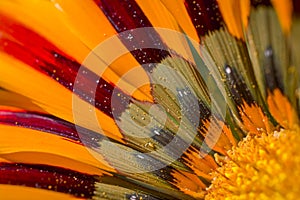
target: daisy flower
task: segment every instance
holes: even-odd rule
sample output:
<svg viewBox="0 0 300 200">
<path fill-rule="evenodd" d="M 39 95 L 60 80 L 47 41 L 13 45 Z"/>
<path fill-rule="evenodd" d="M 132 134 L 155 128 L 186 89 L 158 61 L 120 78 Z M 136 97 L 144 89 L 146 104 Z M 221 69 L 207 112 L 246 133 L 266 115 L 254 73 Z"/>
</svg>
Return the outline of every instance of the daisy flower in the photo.
<svg viewBox="0 0 300 200">
<path fill-rule="evenodd" d="M 107 199 L 150 200 L 169 199 L 173 200 L 214 199 L 298 199 L 300 192 L 298 177 L 300 177 L 299 132 L 300 95 L 299 86 L 300 58 L 297 54 L 300 50 L 299 44 L 300 24 L 300 2 L 295 0 L 104 0 L 1 0 L 0 5 L 0 196 L 5 199 Z"/>
</svg>

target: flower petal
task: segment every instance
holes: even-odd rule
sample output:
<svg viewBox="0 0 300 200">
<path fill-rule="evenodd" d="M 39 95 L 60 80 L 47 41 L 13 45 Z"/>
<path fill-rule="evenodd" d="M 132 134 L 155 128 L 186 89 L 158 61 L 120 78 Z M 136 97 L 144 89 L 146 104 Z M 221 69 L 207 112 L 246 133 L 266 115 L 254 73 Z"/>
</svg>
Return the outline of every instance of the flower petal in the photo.
<svg viewBox="0 0 300 200">
<path fill-rule="evenodd" d="M 80 63 L 84 61 L 89 54 L 93 49 L 111 36 L 115 35 L 116 32 L 104 15 L 92 1 L 72 3 L 70 4 L 64 1 L 60 2 L 44 1 L 5 1 L 0 2 L 0 8 L 1 18 L 6 16 L 3 20 L 2 28 L 6 26 L 12 28 L 12 24 L 8 25 L 7 20 L 21 26 L 26 27 L 52 44 L 66 54 L 71 56 Z M 135 89 L 135 97 L 142 100 L 151 100 L 150 95 L 150 90 L 149 85 L 142 90 L 136 90 L 139 87 L 138 82 L 144 82 L 148 79 L 146 73 L 141 71 L 139 75 L 135 79 L 119 80 L 129 70 L 139 65 L 130 53 L 122 56 L 109 65 L 109 66 L 100 59 L 96 61 L 103 66 L 100 70 L 105 71 L 102 77 L 109 82 L 118 83 L 118 86 L 128 93 Z M 87 66 L 87 68 L 94 72 L 99 72 L 99 68 L 95 69 L 95 65 Z M 16 35 L 20 34 L 28 38 L 30 36 L 19 31 L 14 34 Z M 77 23 L 82 20 L 88 21 L 86 23 Z M 35 43 L 34 39 L 27 41 L 28 42 Z M 59 10 L 57 7 L 63 8 L 63 11 Z M 14 15 L 17 11 L 20 15 Z M 103 55 L 97 55 L 100 57 Z"/>
</svg>

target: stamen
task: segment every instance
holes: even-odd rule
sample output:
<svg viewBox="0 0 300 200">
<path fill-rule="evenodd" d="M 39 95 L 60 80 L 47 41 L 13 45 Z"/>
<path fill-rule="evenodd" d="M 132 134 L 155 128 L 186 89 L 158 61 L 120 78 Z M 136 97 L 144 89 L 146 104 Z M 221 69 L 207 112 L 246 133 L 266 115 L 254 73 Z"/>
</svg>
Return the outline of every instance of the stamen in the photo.
<svg viewBox="0 0 300 200">
<path fill-rule="evenodd" d="M 299 183 L 299 179 L 293 177 L 299 177 L 300 164 L 299 145 L 300 140 L 299 135 L 299 126 L 294 129 L 276 131 L 272 133 L 259 136 L 254 136 L 248 135 L 244 140 L 239 143 L 237 147 L 228 152 L 228 156 L 220 162 L 221 167 L 216 171 L 212 173 L 214 177 L 212 184 L 207 190 L 208 193 L 205 199 L 296 199 L 300 196 Z"/>
</svg>

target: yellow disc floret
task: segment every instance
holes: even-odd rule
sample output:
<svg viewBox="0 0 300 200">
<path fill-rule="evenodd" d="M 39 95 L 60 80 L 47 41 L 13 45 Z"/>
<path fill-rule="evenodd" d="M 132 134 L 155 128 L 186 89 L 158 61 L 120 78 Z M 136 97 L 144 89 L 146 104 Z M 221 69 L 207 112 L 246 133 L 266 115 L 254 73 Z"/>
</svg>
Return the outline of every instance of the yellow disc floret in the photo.
<svg viewBox="0 0 300 200">
<path fill-rule="evenodd" d="M 227 157 L 222 161 L 221 166 L 212 174 L 214 178 L 211 185 L 207 190 L 207 194 L 205 199 L 226 199 L 230 200 L 239 199 L 270 199 L 274 200 L 281 199 L 300 199 L 300 131 L 298 127 L 292 130 L 284 130 L 276 131 L 271 134 L 263 134 L 259 136 L 248 136 L 238 144 L 238 146 L 229 151 Z"/>
</svg>

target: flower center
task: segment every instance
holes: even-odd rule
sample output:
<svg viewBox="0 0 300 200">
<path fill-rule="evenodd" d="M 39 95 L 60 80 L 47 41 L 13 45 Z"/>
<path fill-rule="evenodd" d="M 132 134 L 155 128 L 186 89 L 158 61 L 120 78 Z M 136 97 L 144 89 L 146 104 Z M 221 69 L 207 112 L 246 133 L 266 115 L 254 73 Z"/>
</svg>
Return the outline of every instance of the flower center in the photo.
<svg viewBox="0 0 300 200">
<path fill-rule="evenodd" d="M 300 130 L 298 126 L 292 130 L 282 130 L 278 132 L 276 131 L 271 134 L 264 134 L 260 136 L 248 136 L 238 144 L 238 146 L 229 151 L 227 156 L 221 162 L 220 160 L 221 166 L 212 174 L 214 178 L 211 185 L 207 190 L 207 194 L 205 199 L 290 199 L 297 199 L 300 195 L 300 167 L 300 134 Z"/>
</svg>

